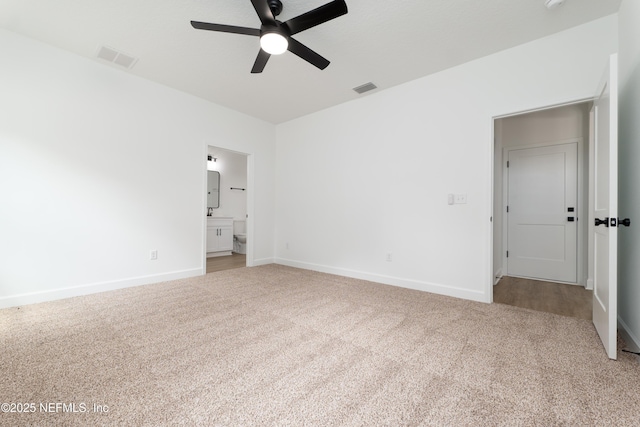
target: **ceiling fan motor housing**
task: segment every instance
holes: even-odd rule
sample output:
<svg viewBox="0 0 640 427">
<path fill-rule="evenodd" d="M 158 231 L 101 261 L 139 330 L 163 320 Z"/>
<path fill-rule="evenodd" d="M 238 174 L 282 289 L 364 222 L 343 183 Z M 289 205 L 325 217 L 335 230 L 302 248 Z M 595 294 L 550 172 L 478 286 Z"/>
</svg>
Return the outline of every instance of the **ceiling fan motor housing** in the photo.
<svg viewBox="0 0 640 427">
<path fill-rule="evenodd" d="M 287 26 L 281 24 L 283 23 L 275 19 L 275 26 L 269 25 L 261 25 L 260 32 L 260 36 L 269 33 L 275 33 L 287 38 L 291 35 L 289 30 Z M 274 16 L 275 17 L 281 13 L 283 9 L 283 3 L 279 0 L 267 0 L 270 9 Z"/>
<path fill-rule="evenodd" d="M 269 33 L 276 33 L 281 35 L 287 39 L 290 35 L 290 31 L 287 26 L 276 20 L 276 26 L 266 25 L 262 25 L 260 29 L 260 36 Z"/>
</svg>

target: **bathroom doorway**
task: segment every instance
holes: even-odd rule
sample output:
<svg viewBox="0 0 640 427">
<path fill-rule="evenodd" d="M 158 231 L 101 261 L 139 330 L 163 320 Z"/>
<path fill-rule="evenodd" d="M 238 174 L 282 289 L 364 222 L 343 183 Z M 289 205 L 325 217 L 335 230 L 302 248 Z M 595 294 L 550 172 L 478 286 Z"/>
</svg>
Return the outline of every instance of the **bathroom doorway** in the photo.
<svg viewBox="0 0 640 427">
<path fill-rule="evenodd" d="M 205 228 L 205 269 L 207 273 L 243 267 L 249 265 L 247 253 L 250 252 L 249 244 L 250 240 L 248 223 L 249 219 L 248 210 L 248 163 L 249 155 L 213 146 L 207 146 L 207 176 L 212 172 L 216 172 L 219 179 L 217 188 L 207 188 L 207 194 L 217 191 L 218 199 L 217 206 L 212 207 L 208 206 L 205 213 L 207 224 Z"/>
</svg>

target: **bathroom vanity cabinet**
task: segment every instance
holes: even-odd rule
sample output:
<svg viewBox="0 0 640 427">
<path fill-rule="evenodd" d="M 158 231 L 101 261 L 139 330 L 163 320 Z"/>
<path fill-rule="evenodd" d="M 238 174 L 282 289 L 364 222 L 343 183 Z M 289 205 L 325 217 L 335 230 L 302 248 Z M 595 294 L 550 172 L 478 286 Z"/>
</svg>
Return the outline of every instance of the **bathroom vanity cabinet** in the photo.
<svg viewBox="0 0 640 427">
<path fill-rule="evenodd" d="M 206 247 L 207 257 L 230 255 L 233 248 L 233 218 L 209 217 L 207 220 L 207 224 Z"/>
</svg>

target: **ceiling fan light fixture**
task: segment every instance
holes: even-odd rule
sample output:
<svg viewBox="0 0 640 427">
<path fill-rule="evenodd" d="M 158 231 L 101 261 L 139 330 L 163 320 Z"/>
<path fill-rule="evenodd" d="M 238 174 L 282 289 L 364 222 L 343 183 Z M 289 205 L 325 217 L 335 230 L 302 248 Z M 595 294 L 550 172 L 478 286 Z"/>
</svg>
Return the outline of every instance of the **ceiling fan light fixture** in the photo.
<svg viewBox="0 0 640 427">
<path fill-rule="evenodd" d="M 267 32 L 261 36 L 260 41 L 261 48 L 266 52 L 273 55 L 278 55 L 284 53 L 288 48 L 288 42 L 287 38 L 280 34 L 276 32 Z"/>
</svg>

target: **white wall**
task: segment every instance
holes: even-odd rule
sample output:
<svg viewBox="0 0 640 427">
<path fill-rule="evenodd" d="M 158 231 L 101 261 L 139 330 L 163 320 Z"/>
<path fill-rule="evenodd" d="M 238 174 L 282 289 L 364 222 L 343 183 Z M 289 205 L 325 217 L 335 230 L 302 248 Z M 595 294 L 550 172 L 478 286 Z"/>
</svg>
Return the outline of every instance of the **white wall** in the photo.
<svg viewBox="0 0 640 427">
<path fill-rule="evenodd" d="M 587 270 L 586 249 L 588 237 L 587 219 L 588 215 L 588 170 L 589 116 L 591 102 L 553 108 L 497 119 L 494 125 L 495 142 L 494 171 L 494 246 L 493 259 L 494 277 L 500 277 L 506 273 L 504 268 L 506 248 L 503 247 L 504 206 L 503 197 L 503 183 L 505 168 L 503 160 L 503 148 L 534 146 L 542 144 L 551 144 L 571 140 L 581 141 L 579 149 L 579 160 L 582 160 L 578 170 L 580 195 L 576 213 L 578 218 L 578 267 L 577 282 L 584 286 L 586 282 Z"/>
<path fill-rule="evenodd" d="M 508 50 L 396 87 L 277 126 L 276 257 L 280 263 L 357 277 L 475 300 L 490 301 L 492 297 L 492 168 L 493 148 L 492 117 L 592 97 L 610 53 L 617 50 L 617 17 L 610 16 L 576 28 Z M 463 205 L 447 206 L 447 193 L 467 193 L 469 202 Z M 385 261 L 387 252 L 392 253 L 392 262 Z"/>
<path fill-rule="evenodd" d="M 619 75 L 620 79 L 619 96 L 619 214 L 620 218 L 632 218 L 631 227 L 619 227 L 618 304 L 619 322 L 629 344 L 635 344 L 636 350 L 640 349 L 640 265 L 638 261 L 640 257 L 640 201 L 638 185 L 640 181 L 640 105 L 640 3 L 636 0 L 624 0 L 619 11 Z"/>
<path fill-rule="evenodd" d="M 0 307 L 22 304 L 133 285 L 201 274 L 204 260 L 205 155 L 207 145 L 214 145 L 251 154 L 254 195 L 251 208 L 255 210 L 254 263 L 267 262 L 273 260 L 275 126 L 131 75 L 111 67 L 48 46 L 0 29 L 0 50 L 3 56 L 0 73 Z M 158 250 L 158 261 L 149 261 L 149 251 Z"/>
</svg>

